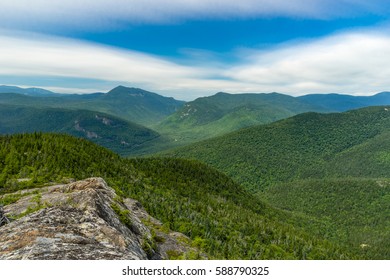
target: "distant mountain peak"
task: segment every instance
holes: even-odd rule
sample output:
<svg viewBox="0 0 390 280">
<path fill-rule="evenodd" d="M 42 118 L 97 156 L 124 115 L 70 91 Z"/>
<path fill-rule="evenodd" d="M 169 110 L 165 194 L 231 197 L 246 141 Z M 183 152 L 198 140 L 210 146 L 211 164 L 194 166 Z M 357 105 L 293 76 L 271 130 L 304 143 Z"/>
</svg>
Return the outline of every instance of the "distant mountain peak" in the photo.
<svg viewBox="0 0 390 280">
<path fill-rule="evenodd" d="M 150 94 L 154 94 L 152 93 L 139 88 L 129 87 L 121 86 L 121 85 L 114 88 L 107 93 L 107 95 L 126 95 L 143 97 L 146 95 Z"/>
<path fill-rule="evenodd" d="M 109 91 L 111 92 L 120 91 L 127 90 L 125 91 L 132 90 L 141 90 L 138 88 L 132 87 L 128 87 L 120 85 L 116 87 L 111 90 Z"/>
<path fill-rule="evenodd" d="M 386 91 L 382 92 L 381 92 L 374 95 L 375 96 L 390 96 L 390 92 Z"/>
<path fill-rule="evenodd" d="M 15 86 L 0 85 L 0 93 L 13 93 L 26 95 L 33 96 L 56 96 L 60 94 L 44 89 L 35 87 L 27 88 L 23 88 Z"/>
</svg>

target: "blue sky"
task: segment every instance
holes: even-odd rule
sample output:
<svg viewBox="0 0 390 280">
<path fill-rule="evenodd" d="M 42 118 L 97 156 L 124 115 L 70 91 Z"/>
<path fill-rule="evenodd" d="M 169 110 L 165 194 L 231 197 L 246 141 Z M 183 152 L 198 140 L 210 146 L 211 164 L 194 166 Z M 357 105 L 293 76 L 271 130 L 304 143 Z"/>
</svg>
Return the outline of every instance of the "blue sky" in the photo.
<svg viewBox="0 0 390 280">
<path fill-rule="evenodd" d="M 68 93 L 84 93 L 109 90 L 119 84 L 129 86 L 139 87 L 179 99 L 189 100 L 223 91 L 234 93 L 245 92 L 279 92 L 294 95 L 337 92 L 359 95 L 366 95 L 390 89 L 390 34 L 390 5 L 387 1 L 315 0 L 242 0 L 238 1 L 220 0 L 187 0 L 155 1 L 123 0 L 48 1 L 40 0 L 0 0 L 0 83 L 25 87 L 35 86 Z"/>
</svg>

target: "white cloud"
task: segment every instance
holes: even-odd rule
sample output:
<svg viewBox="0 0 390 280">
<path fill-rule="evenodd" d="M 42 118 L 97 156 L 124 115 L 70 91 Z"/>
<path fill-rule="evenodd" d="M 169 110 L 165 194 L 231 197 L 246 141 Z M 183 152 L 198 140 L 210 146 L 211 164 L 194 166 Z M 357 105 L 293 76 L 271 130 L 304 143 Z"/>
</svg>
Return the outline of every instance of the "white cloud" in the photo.
<svg viewBox="0 0 390 280">
<path fill-rule="evenodd" d="M 93 82 L 86 83 L 89 88 L 105 90 L 118 84 L 140 87 L 187 100 L 221 91 L 234 92 L 271 92 L 275 91 L 295 95 L 318 92 L 318 93 L 337 92 L 356 94 L 367 94 L 390 90 L 390 67 L 390 36 L 383 33 L 362 32 L 358 33 L 345 33 L 309 42 L 304 42 L 287 45 L 269 51 L 248 50 L 237 54 L 239 62 L 231 63 L 212 62 L 212 55 L 208 60 L 201 63 L 189 60 L 176 62 L 157 56 L 74 40 L 55 37 L 34 35 L 27 33 L 14 35 L 0 34 L 0 84 L 7 84 L 5 77 L 21 77 L 19 84 L 30 85 L 22 77 L 29 77 L 30 82 L 35 76 L 39 82 L 45 76 L 49 80 L 63 80 L 58 86 L 64 89 L 67 85 L 70 89 L 83 88 L 83 78 Z M 35 83 L 30 86 L 46 86 Z"/>
<path fill-rule="evenodd" d="M 272 51 L 266 53 L 253 51 L 250 57 L 251 62 L 247 62 L 231 68 L 225 72 L 226 76 L 242 83 L 256 84 L 265 91 L 279 91 L 294 94 L 316 92 L 342 92 L 358 94 L 371 93 L 390 89 L 390 83 L 388 79 L 390 72 L 390 37 L 382 34 L 373 34 L 357 33 L 355 34 L 341 34 L 312 42 L 300 44 Z"/>
<path fill-rule="evenodd" d="M 0 0 L 1 14 L 1 19 L 0 27 L 29 30 L 66 29 L 111 29 L 127 23 L 162 23 L 180 20 L 207 18 L 246 18 L 274 16 L 280 16 L 310 18 L 331 18 L 357 15 L 364 13 L 386 14 L 390 6 L 389 1 L 377 0 L 366 1 L 362 0 L 248 0 L 161 0 L 71 0 L 65 1 L 61 0 Z"/>
<path fill-rule="evenodd" d="M 186 66 L 144 53 L 132 51 L 63 38 L 26 33 L 20 33 L 16 35 L 0 34 L 0 76 L 36 77 L 40 79 L 47 77 L 63 78 L 68 80 L 72 78 L 97 80 L 136 85 L 158 90 L 189 90 L 204 89 L 213 84 L 213 80 L 209 80 L 209 76 L 215 76 L 218 72 L 214 68 Z M 8 82 L 0 80 L 2 84 Z M 73 84 L 69 87 L 78 87 Z"/>
<path fill-rule="evenodd" d="M 4 36 L 0 36 L 0 63 L 2 66 L 0 70 L 0 74 L 33 75 L 41 76 L 50 75 L 69 77 L 75 77 L 94 78 L 112 80 L 128 80 L 134 79 L 141 82 L 145 82 L 150 80 L 175 76 L 179 79 L 184 76 L 188 76 L 189 72 L 194 73 L 192 69 L 169 62 L 156 57 L 138 52 L 123 50 L 74 40 L 44 36 L 39 36 L 36 38 L 28 38 Z M 146 72 L 150 79 L 145 77 Z"/>
</svg>

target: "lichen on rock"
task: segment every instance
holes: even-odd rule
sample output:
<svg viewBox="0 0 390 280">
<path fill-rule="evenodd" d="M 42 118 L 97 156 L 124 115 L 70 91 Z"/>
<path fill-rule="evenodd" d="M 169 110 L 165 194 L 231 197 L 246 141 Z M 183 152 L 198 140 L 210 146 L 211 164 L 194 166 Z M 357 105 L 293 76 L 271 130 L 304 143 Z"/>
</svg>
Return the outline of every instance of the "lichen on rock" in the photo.
<svg viewBox="0 0 390 280">
<path fill-rule="evenodd" d="M 91 178 L 84 180 L 64 185 L 56 185 L 34 190 L 29 194 L 22 197 L 17 201 L 4 207 L 4 214 L 8 217 L 22 217 L 0 227 L 0 259 L 130 259 L 134 260 L 151 259 L 163 259 L 168 258 L 167 251 L 176 251 L 182 253 L 194 250 L 173 236 L 179 235 L 183 238 L 187 238 L 179 233 L 158 233 L 159 238 L 156 238 L 155 226 L 162 223 L 152 217 L 144 210 L 139 202 L 131 199 L 118 199 L 114 190 L 101 178 Z M 145 220 L 152 221 L 147 225 L 143 224 Z"/>
</svg>

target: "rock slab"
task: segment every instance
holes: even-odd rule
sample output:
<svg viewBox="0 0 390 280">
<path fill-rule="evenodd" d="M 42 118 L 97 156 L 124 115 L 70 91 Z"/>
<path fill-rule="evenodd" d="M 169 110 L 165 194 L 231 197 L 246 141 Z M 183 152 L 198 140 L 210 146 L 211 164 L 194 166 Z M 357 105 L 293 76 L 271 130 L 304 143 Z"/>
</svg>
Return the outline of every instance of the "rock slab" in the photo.
<svg viewBox="0 0 390 280">
<path fill-rule="evenodd" d="M 90 178 L 85 180 L 79 181 L 64 185 L 58 185 L 37 189 L 25 191 L 17 201 L 4 207 L 4 212 L 7 217 L 17 217 L 13 222 L 0 226 L 0 259 L 38 259 L 42 260 L 51 259 L 87 259 L 92 260 L 103 259 L 107 260 L 114 259 L 139 260 L 150 259 L 166 259 L 170 251 L 182 254 L 192 250 L 183 240 L 189 239 L 180 233 L 168 232 L 170 233 L 157 232 L 158 238 L 154 229 L 161 225 L 159 221 L 150 216 L 136 200 L 119 198 L 113 189 L 101 178 Z M 148 220 L 148 226 L 142 222 Z"/>
</svg>

